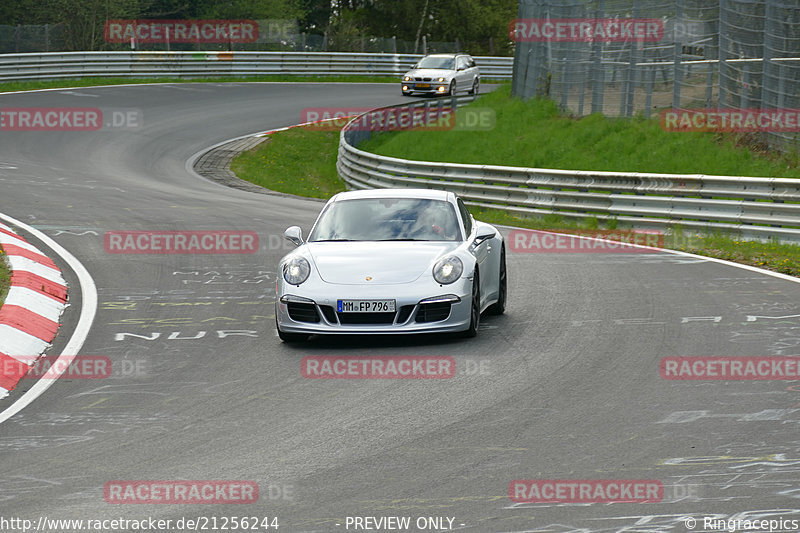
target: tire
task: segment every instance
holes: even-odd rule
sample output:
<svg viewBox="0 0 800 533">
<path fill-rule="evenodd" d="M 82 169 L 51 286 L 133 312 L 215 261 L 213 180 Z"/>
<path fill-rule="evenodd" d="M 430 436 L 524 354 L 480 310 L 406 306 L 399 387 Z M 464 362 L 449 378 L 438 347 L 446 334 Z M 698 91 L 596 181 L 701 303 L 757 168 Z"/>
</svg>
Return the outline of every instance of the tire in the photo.
<svg viewBox="0 0 800 533">
<path fill-rule="evenodd" d="M 505 312 L 507 296 L 507 276 L 506 263 L 505 248 L 503 244 L 501 249 L 500 264 L 498 287 L 498 298 L 497 302 L 491 305 L 487 310 L 491 315 L 501 315 Z"/>
<path fill-rule="evenodd" d="M 468 92 L 468 94 L 473 95 L 477 95 L 479 92 L 479 85 L 480 83 L 478 78 L 476 78 L 473 83 L 472 89 Z"/>
<path fill-rule="evenodd" d="M 308 339 L 310 335 L 306 334 L 298 333 L 290 333 L 281 331 L 278 325 L 277 318 L 277 312 L 276 314 L 276 329 L 278 333 L 279 338 L 286 343 L 293 343 L 302 342 Z"/>
<path fill-rule="evenodd" d="M 479 272 L 476 270 L 473 277 L 472 294 L 470 318 L 470 323 L 467 329 L 462 334 L 463 337 L 468 338 L 472 338 L 477 336 L 480 319 L 480 283 Z"/>
<path fill-rule="evenodd" d="M 456 94 L 456 84 L 455 80 L 452 80 L 450 86 L 448 94 L 450 96 L 455 96 Z"/>
</svg>

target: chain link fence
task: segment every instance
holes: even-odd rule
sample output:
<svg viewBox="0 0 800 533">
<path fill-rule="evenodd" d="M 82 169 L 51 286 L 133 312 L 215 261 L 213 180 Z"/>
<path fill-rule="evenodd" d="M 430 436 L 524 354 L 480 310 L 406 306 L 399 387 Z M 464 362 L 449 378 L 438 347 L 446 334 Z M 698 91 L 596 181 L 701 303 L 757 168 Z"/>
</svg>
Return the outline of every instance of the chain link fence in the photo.
<svg viewBox="0 0 800 533">
<path fill-rule="evenodd" d="M 613 116 L 631 116 L 639 112 L 647 116 L 664 109 L 800 109 L 800 3 L 796 0 L 547 0 L 520 0 L 518 20 L 511 23 L 510 32 L 516 43 L 512 92 L 521 97 L 548 96 L 574 114 L 602 113 Z M 796 131 L 763 131 L 759 134 L 772 149 L 797 150 L 800 145 Z M 645 26 L 641 34 L 630 27 L 637 21 Z M 650 24 L 656 24 L 657 32 L 649 33 Z M 590 29 L 583 33 L 581 23 Z M 628 31 L 619 31 L 628 24 Z"/>
</svg>

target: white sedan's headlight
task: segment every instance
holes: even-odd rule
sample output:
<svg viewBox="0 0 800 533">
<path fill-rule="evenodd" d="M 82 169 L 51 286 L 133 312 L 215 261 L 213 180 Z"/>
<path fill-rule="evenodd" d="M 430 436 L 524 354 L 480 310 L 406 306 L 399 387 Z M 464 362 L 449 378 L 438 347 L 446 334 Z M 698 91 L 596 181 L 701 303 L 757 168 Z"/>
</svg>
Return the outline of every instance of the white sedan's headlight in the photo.
<svg viewBox="0 0 800 533">
<path fill-rule="evenodd" d="M 403 78 L 403 81 L 410 81 L 411 79 L 411 77 L 407 75 L 406 74 Z"/>
<path fill-rule="evenodd" d="M 309 262 L 304 257 L 295 257 L 285 264 L 283 268 L 283 275 L 286 282 L 292 285 L 299 285 L 308 279 L 311 269 Z"/>
<path fill-rule="evenodd" d="M 439 77 L 438 80 L 438 82 L 444 82 L 445 80 L 445 78 L 443 77 Z"/>
<path fill-rule="evenodd" d="M 449 256 L 439 260 L 433 267 L 433 276 L 436 281 L 441 284 L 449 284 L 454 282 L 459 279 L 463 271 L 463 263 L 457 256 Z"/>
</svg>

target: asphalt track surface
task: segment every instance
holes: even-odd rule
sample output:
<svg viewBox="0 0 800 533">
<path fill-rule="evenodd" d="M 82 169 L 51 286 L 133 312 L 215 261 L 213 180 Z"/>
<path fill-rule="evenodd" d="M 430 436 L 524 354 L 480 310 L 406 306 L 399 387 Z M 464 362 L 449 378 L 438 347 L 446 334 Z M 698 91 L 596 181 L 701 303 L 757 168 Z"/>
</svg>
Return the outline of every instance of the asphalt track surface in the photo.
<svg viewBox="0 0 800 533">
<path fill-rule="evenodd" d="M 64 107 L 139 108 L 144 118 L 140 128 L 94 132 L 0 132 L 0 210 L 45 232 L 81 260 L 97 283 L 100 309 L 82 352 L 140 366 L 103 380 L 63 379 L 0 428 L 0 517 L 78 519 L 276 516 L 283 532 L 344 532 L 347 516 L 451 517 L 454 530 L 487 532 L 534 531 L 687 531 L 684 516 L 704 517 L 800 519 L 800 384 L 796 381 L 667 381 L 659 378 L 659 359 L 669 356 L 800 354 L 800 287 L 796 283 L 705 260 L 671 254 L 508 254 L 510 296 L 506 316 L 484 318 L 478 338 L 321 338 L 296 347 L 280 343 L 273 325 L 275 268 L 285 249 L 278 236 L 293 223 L 309 230 L 321 202 L 232 190 L 188 174 L 184 163 L 197 152 L 226 139 L 300 122 L 303 107 L 388 105 L 402 100 L 395 86 L 320 84 L 174 84 L 97 88 L 0 95 L 1 107 Z M 104 252 L 103 233 L 114 230 L 222 230 L 256 230 L 262 248 L 254 255 L 117 255 Z M 105 503 L 102 488 L 112 480 L 254 480 L 260 485 L 259 502 L 246 505 L 125 505 Z M 458 374 L 446 380 L 312 380 L 301 377 L 300 360 L 306 355 L 452 355 Z M 518 479 L 656 479 L 665 485 L 661 503 L 515 504 L 508 497 L 509 482 Z M 79 298 L 69 309 L 53 352 L 62 347 L 80 309 Z M 23 392 L 27 384 L 0 405 L 4 409 Z M 77 279 L 61 263 L 76 295 Z"/>
</svg>

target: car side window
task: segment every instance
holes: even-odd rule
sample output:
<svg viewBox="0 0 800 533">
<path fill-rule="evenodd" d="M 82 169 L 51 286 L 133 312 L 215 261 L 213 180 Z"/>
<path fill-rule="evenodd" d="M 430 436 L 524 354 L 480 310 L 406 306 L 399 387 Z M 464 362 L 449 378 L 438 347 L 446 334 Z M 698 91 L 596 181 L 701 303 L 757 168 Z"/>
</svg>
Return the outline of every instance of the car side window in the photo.
<svg viewBox="0 0 800 533">
<path fill-rule="evenodd" d="M 470 56 L 467 60 L 468 64 L 467 63 L 468 68 L 472 68 L 476 66 L 474 59 L 471 57 Z"/>
<path fill-rule="evenodd" d="M 457 62 L 456 69 L 466 68 L 467 64 L 466 63 L 466 59 L 464 56 L 460 56 L 457 58 Z"/>
<path fill-rule="evenodd" d="M 458 197 L 457 204 L 463 221 L 465 232 L 465 237 L 468 238 L 471 233 L 472 229 L 472 220 L 470 215 L 465 205 L 462 200 Z"/>
</svg>

